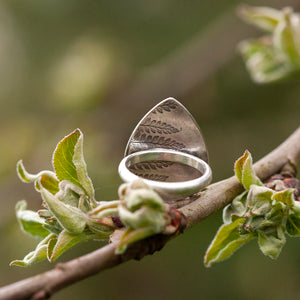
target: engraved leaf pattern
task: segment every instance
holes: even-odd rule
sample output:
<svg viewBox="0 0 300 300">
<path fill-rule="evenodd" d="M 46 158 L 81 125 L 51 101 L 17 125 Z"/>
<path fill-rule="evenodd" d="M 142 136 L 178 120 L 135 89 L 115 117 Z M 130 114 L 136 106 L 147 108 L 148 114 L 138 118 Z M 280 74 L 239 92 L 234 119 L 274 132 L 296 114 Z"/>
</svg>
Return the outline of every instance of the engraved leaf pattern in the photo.
<svg viewBox="0 0 300 300">
<path fill-rule="evenodd" d="M 173 100 L 168 100 L 170 101 L 167 101 L 160 105 L 155 109 L 151 112 L 154 114 L 159 113 L 170 112 L 172 110 L 176 109 L 178 105 L 176 103 L 175 104 Z"/>
<path fill-rule="evenodd" d="M 166 175 L 152 174 L 136 174 L 136 175 L 145 179 L 157 181 L 165 181 L 170 177 Z"/>
<path fill-rule="evenodd" d="M 158 135 L 151 135 L 144 133 L 140 133 L 142 132 L 138 130 L 134 138 L 139 141 L 137 142 L 139 143 L 143 143 L 150 144 L 158 146 L 169 149 L 182 149 L 186 147 L 185 144 L 179 142 L 174 139 L 170 138 L 166 138 Z"/>
<path fill-rule="evenodd" d="M 153 161 L 149 162 L 141 162 L 134 164 L 129 167 L 130 170 L 145 171 L 150 170 L 154 170 L 166 168 L 174 164 L 173 162 L 169 161 Z"/>
<path fill-rule="evenodd" d="M 149 117 L 141 124 L 140 123 L 140 128 L 142 132 L 148 133 L 159 134 L 169 134 L 176 133 L 182 130 L 181 128 L 180 130 L 170 124 L 169 124 L 165 122 L 154 120 Z"/>
</svg>

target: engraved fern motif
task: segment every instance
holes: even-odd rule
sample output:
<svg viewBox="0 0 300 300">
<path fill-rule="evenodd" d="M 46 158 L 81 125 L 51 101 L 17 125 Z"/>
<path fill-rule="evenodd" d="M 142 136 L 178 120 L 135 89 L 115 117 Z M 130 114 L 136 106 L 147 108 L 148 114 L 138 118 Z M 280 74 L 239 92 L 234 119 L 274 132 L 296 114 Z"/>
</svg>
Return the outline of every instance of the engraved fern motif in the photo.
<svg viewBox="0 0 300 300">
<path fill-rule="evenodd" d="M 154 170 L 166 168 L 174 164 L 173 162 L 167 161 L 152 161 L 150 162 L 141 162 L 130 166 L 129 169 L 132 170 L 141 171 Z"/>
<path fill-rule="evenodd" d="M 140 133 L 142 132 L 138 130 L 134 138 L 140 143 L 150 144 L 164 148 L 171 149 L 182 149 L 186 147 L 185 144 L 177 142 L 176 140 L 171 138 L 167 138 L 157 135 L 151 135 L 144 133 Z M 132 143 L 136 143 L 138 142 L 134 142 Z"/>
<path fill-rule="evenodd" d="M 180 130 L 168 123 L 155 120 L 154 120 L 149 117 L 141 124 L 139 128 L 140 128 L 142 132 L 150 133 L 157 134 L 155 133 L 162 134 L 169 134 L 176 133 L 182 130 L 181 128 Z"/>
<path fill-rule="evenodd" d="M 152 174 L 138 174 L 136 175 L 145 179 L 157 181 L 165 181 L 170 177 L 166 175 Z"/>
<path fill-rule="evenodd" d="M 151 112 L 154 114 L 159 113 L 169 112 L 174 109 L 176 109 L 178 105 L 172 100 L 169 100 L 160 105 L 155 109 Z"/>
</svg>

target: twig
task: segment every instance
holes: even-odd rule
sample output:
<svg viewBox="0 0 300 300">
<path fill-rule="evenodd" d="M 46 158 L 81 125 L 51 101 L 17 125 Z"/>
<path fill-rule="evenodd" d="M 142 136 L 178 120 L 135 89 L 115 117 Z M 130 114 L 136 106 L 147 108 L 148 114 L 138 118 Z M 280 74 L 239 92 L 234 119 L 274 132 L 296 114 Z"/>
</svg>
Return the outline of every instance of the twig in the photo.
<svg viewBox="0 0 300 300">
<path fill-rule="evenodd" d="M 139 259 L 145 255 L 161 249 L 170 238 L 160 234 L 131 245 L 124 255 L 115 255 L 116 244 L 110 244 L 100 249 L 65 263 L 61 263 L 51 270 L 4 287 L 0 289 L 0 299 L 45 299 L 49 297 L 59 290 L 80 280 L 117 265 L 134 258 Z M 237 195 L 242 191 L 242 187 L 234 177 L 232 177 L 211 185 L 203 192 L 199 196 L 194 202 L 185 206 L 179 210 L 186 216 L 188 229 L 203 219 L 227 204 Z M 300 126 L 289 138 L 274 150 L 256 163 L 254 166 L 257 174 L 262 180 L 266 179 L 282 169 L 287 163 L 298 164 L 300 159 Z"/>
</svg>

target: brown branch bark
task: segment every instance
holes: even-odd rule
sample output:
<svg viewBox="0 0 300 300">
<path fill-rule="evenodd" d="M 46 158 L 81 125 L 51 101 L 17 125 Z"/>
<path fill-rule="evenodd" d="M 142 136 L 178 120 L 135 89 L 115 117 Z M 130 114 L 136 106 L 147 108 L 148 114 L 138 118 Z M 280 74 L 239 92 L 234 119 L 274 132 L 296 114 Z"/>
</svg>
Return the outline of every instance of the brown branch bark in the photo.
<svg viewBox="0 0 300 300">
<path fill-rule="evenodd" d="M 116 244 L 110 244 L 93 252 L 65 263 L 60 263 L 53 269 L 44 273 L 28 278 L 4 287 L 0 289 L 0 299 L 44 299 L 48 298 L 56 292 L 65 287 L 97 273 L 101 271 L 115 266 L 132 259 L 139 259 L 148 254 L 161 249 L 171 237 L 160 234 L 131 245 L 124 255 L 115 255 Z M 181 208 L 180 211 L 186 216 L 188 229 L 214 212 L 223 207 L 242 191 L 242 187 L 234 176 L 227 179 L 211 185 L 206 190 L 199 194 L 199 197 L 193 202 Z M 292 164 L 295 166 L 300 162 L 300 126 L 289 138 L 274 150 L 268 154 L 254 165 L 257 175 L 263 180 L 278 172 L 287 164 Z"/>
</svg>

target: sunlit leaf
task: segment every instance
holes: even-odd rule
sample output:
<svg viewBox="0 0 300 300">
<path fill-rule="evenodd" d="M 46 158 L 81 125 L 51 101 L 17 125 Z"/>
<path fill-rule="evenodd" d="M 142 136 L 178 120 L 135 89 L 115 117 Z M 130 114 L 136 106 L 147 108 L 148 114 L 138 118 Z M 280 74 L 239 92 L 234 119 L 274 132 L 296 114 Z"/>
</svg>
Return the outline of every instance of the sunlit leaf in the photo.
<svg viewBox="0 0 300 300">
<path fill-rule="evenodd" d="M 249 190 L 250 186 L 254 184 L 261 186 L 263 185 L 259 178 L 256 175 L 252 165 L 252 157 L 249 151 L 247 150 L 246 150 L 243 156 L 236 161 L 235 166 L 235 173 L 240 182 L 242 183 L 245 188 L 245 189 Z"/>
<path fill-rule="evenodd" d="M 22 181 L 27 183 L 29 182 L 33 182 L 38 179 L 43 175 L 50 177 L 55 180 L 56 176 L 55 173 L 54 173 L 50 171 L 42 171 L 36 174 L 31 174 L 27 172 L 23 164 L 23 161 L 21 160 L 20 159 L 17 163 L 17 173 L 19 177 Z"/>
<path fill-rule="evenodd" d="M 252 233 L 240 235 L 239 231 L 240 225 L 244 223 L 244 218 L 240 218 L 231 223 L 232 224 L 223 225 L 220 227 L 214 239 L 206 252 L 204 260 L 204 264 L 209 267 L 212 263 L 219 262 L 229 257 L 239 248 L 243 245 L 248 242 L 255 236 Z"/>
<path fill-rule="evenodd" d="M 275 30 L 273 35 L 273 39 L 274 47 L 280 51 L 281 55 L 285 56 L 287 61 L 286 62 L 299 69 L 300 65 L 300 55 L 299 50 L 297 46 L 298 37 L 295 35 L 300 33 L 299 28 L 297 33 L 294 31 L 298 28 L 293 28 L 291 22 L 292 14 L 293 12 L 291 8 L 285 8 L 282 12 L 282 17 L 278 25 Z M 299 24 L 300 19 L 297 23 Z M 300 25 L 295 25 L 298 26 Z"/>
<path fill-rule="evenodd" d="M 275 193 L 272 195 L 272 199 L 283 203 L 289 206 L 291 206 L 293 205 L 295 200 L 294 199 L 294 190 L 292 189 L 285 189 L 285 190 Z"/>
<path fill-rule="evenodd" d="M 246 150 L 243 156 L 240 157 L 235 163 L 234 169 L 236 177 L 237 177 L 240 182 L 241 183 L 242 183 L 243 167 L 247 158 L 248 158 L 249 154 L 248 150 Z"/>
<path fill-rule="evenodd" d="M 41 185 L 50 192 L 54 195 L 59 191 L 59 182 L 53 177 L 46 174 L 42 174 L 39 179 L 35 181 L 35 187 L 37 191 L 40 191 L 41 187 L 39 186 Z"/>
<path fill-rule="evenodd" d="M 77 129 L 60 141 L 55 150 L 53 157 L 53 164 L 56 174 L 57 178 L 61 181 L 63 180 L 67 180 L 83 188 L 80 183 L 78 177 L 75 166 L 73 162 L 74 150 L 75 147 L 81 134 L 81 130 Z"/>
<path fill-rule="evenodd" d="M 261 39 L 255 40 L 247 40 L 240 43 L 238 47 L 245 61 L 248 70 L 253 80 L 257 83 L 268 83 L 280 81 L 289 77 L 293 74 L 294 71 L 289 64 L 287 64 L 283 56 L 276 52 L 272 44 L 265 38 Z"/>
<path fill-rule="evenodd" d="M 34 251 L 31 252 L 26 255 L 23 260 L 15 260 L 10 263 L 10 266 L 14 265 L 19 266 L 26 267 L 43 260 L 46 259 L 47 259 L 48 243 L 51 239 L 55 238 L 55 235 L 53 234 L 49 234 L 46 238 L 39 243 Z"/>
<path fill-rule="evenodd" d="M 83 135 L 80 131 L 80 134 L 76 144 L 75 145 L 74 149 L 73 162 L 76 169 L 77 176 L 80 183 L 83 187 L 87 194 L 90 198 L 91 200 L 94 199 L 94 190 L 92 182 L 89 176 L 88 176 L 86 163 L 84 159 L 83 152 Z"/>
<path fill-rule="evenodd" d="M 262 38 L 243 41 L 239 44 L 239 49 L 245 61 L 248 70 L 253 80 L 257 83 L 270 83 L 280 81 L 292 77 L 298 77 L 300 72 L 300 45 L 299 43 L 300 29 L 299 25 L 300 21 L 300 15 L 293 12 L 292 8 L 288 7 L 278 10 L 266 7 L 254 7 L 244 6 L 239 10 L 239 15 L 247 22 L 270 32 L 271 34 Z"/>
<path fill-rule="evenodd" d="M 273 32 L 281 19 L 282 13 L 281 11 L 268 7 L 252 7 L 247 5 L 243 5 L 239 8 L 238 12 L 239 16 L 246 21 L 246 22 L 256 26 L 261 29 L 271 32 Z"/>
<path fill-rule="evenodd" d="M 61 181 L 66 180 L 71 182 L 79 187 L 84 190 L 89 197 L 93 205 L 95 205 L 94 194 L 94 189 L 91 181 L 87 174 L 87 169 L 86 164 L 84 160 L 83 153 L 83 136 L 82 132 L 78 128 L 76 130 L 64 138 L 57 146 L 53 156 L 53 164 L 57 177 Z"/>
</svg>

